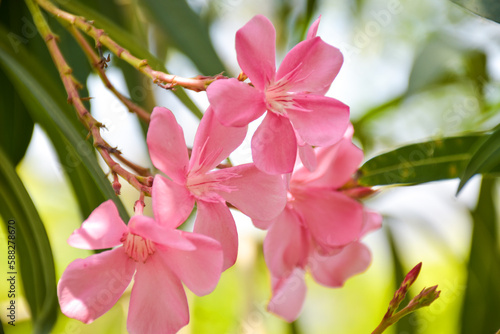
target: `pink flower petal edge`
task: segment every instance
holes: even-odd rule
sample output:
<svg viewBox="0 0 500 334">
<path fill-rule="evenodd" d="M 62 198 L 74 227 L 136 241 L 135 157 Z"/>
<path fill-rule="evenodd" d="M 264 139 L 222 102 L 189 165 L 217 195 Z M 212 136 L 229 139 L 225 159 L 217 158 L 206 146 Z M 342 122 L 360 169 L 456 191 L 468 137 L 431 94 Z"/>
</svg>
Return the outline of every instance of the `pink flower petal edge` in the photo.
<svg viewBox="0 0 500 334">
<path fill-rule="evenodd" d="M 255 165 L 261 170 L 270 174 L 280 174 L 292 172 L 295 163 L 297 148 L 295 133 L 288 119 L 281 116 L 277 116 L 271 113 L 268 113 L 261 124 L 257 129 L 251 141 L 252 155 Z"/>
<path fill-rule="evenodd" d="M 75 230 L 68 240 L 68 244 L 74 247 L 84 249 L 102 249 L 111 248 L 121 244 L 120 239 L 127 228 L 125 224 L 122 220 L 115 205 L 112 200 L 108 200 L 95 209 L 88 218 L 83 223 L 79 229 Z"/>
<path fill-rule="evenodd" d="M 147 135 L 147 143 L 152 162 L 160 170 L 166 174 L 177 183 L 181 184 L 185 182 L 189 159 L 184 137 L 183 130 L 177 122 L 172 112 L 166 108 L 160 107 L 155 107 L 151 115 L 151 119 Z"/>
<path fill-rule="evenodd" d="M 256 87 L 262 90 L 268 82 L 273 81 L 276 70 L 275 59 L 275 53 L 276 33 L 273 25 L 264 15 L 256 15 L 244 26 L 236 32 L 236 49 L 238 62 L 244 72 Z"/>
<path fill-rule="evenodd" d="M 58 297 L 62 313 L 69 317 L 79 320 L 85 323 L 90 323 L 108 311 L 119 299 L 131 281 L 135 270 L 135 262 L 126 256 L 122 249 L 115 249 L 113 250 L 93 255 L 85 259 L 78 259 L 69 264 L 58 283 Z"/>
<path fill-rule="evenodd" d="M 305 299 L 306 291 L 306 286 L 304 280 L 304 271 L 299 268 L 295 268 L 293 272 L 290 276 L 283 278 L 273 278 L 273 296 L 268 305 L 268 310 L 280 316 L 289 322 L 294 321 L 298 316 L 302 308 Z"/>
</svg>

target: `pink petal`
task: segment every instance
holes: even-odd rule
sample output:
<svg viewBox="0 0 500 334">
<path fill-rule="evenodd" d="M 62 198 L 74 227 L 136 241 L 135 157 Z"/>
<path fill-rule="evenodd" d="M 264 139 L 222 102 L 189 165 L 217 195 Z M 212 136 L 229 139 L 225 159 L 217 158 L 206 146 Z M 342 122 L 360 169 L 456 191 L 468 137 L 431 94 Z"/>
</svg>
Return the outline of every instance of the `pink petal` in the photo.
<svg viewBox="0 0 500 334">
<path fill-rule="evenodd" d="M 276 32 L 271 22 L 264 15 L 256 15 L 244 26 L 236 32 L 236 49 L 238 62 L 243 71 L 250 79 L 253 85 L 261 90 L 263 90 L 267 83 L 273 81 L 276 70 L 275 63 L 275 54 Z"/>
<path fill-rule="evenodd" d="M 158 252 L 163 255 L 163 260 L 189 289 L 199 296 L 205 295 L 213 291 L 219 280 L 222 271 L 223 257 L 223 253 L 220 243 L 204 235 L 186 232 L 182 231 L 182 236 L 197 248 L 193 250 L 181 250 L 170 247 Z"/>
<path fill-rule="evenodd" d="M 129 223 L 130 232 L 143 238 L 151 241 L 158 245 L 162 245 L 168 247 L 186 251 L 191 251 L 196 249 L 196 246 L 183 236 L 182 231 L 168 227 L 159 224 L 151 218 L 146 216 L 138 215 L 132 217 Z"/>
<path fill-rule="evenodd" d="M 318 148 L 318 158 L 319 163 L 317 175 L 320 176 L 311 185 L 323 185 L 335 188 L 340 188 L 348 182 L 356 172 L 358 168 L 363 160 L 363 151 L 353 144 L 351 140 L 344 137 L 338 144 L 338 148 L 332 150 L 328 148 Z"/>
<path fill-rule="evenodd" d="M 377 212 L 369 210 L 365 208 L 364 211 L 364 223 L 363 227 L 362 234 L 363 235 L 381 228 L 383 219 L 381 215 Z"/>
<path fill-rule="evenodd" d="M 304 303 L 306 292 L 306 286 L 304 280 L 304 271 L 297 267 L 292 274 L 288 277 L 280 279 L 273 278 L 273 295 L 268 305 L 268 309 L 269 311 L 278 315 L 285 319 L 286 321 L 291 322 L 297 319 Z"/>
<path fill-rule="evenodd" d="M 315 146 L 327 146 L 332 145 L 339 141 L 343 136 L 349 124 L 349 107 L 335 99 L 317 95 L 307 94 L 309 95 L 295 95 L 294 102 L 298 103 L 301 107 L 310 110 L 308 112 L 301 110 L 287 109 L 287 113 L 294 128 L 300 135 L 307 144 Z"/>
<path fill-rule="evenodd" d="M 243 141 L 247 132 L 247 127 L 228 127 L 221 125 L 214 115 L 213 109 L 210 106 L 206 111 L 201 121 L 196 134 L 190 161 L 189 170 L 203 173 L 212 170 L 221 162 L 229 156 Z"/>
<path fill-rule="evenodd" d="M 152 334 L 159 333 L 172 334 L 177 332 L 189 322 L 189 313 L 187 299 L 181 282 L 162 260 L 162 257 L 155 254 L 148 258 L 147 263 L 139 263 L 135 277 L 135 282 L 131 294 L 127 326 L 128 331 L 132 334 Z"/>
<path fill-rule="evenodd" d="M 216 240 L 221 243 L 224 259 L 222 269 L 224 271 L 233 265 L 236 261 L 238 249 L 238 236 L 234 220 L 229 210 L 225 204 L 218 202 L 213 202 L 197 201 L 197 214 L 195 222 L 194 231 L 196 233 L 203 234 Z"/>
<path fill-rule="evenodd" d="M 151 158 L 154 166 L 169 176 L 175 182 L 181 184 L 185 183 L 189 160 L 187 148 L 185 142 L 183 131 L 170 110 L 162 107 L 155 107 L 151 116 L 151 120 L 147 135 L 147 142 Z"/>
<path fill-rule="evenodd" d="M 316 170 L 311 173 L 305 169 L 301 169 L 294 173 L 292 177 L 293 181 L 298 182 L 308 183 L 308 186 L 328 187 L 334 189 L 339 189 L 348 182 L 357 170 L 363 159 L 363 154 L 362 150 L 355 146 L 350 139 L 344 137 L 340 142 L 333 146 L 317 148 L 315 149 L 317 156 L 318 165 Z"/>
<path fill-rule="evenodd" d="M 315 241 L 322 246 L 329 247 L 335 247 L 342 246 L 359 239 L 363 225 L 363 208 L 361 204 L 354 200 L 338 192 L 323 190 L 314 189 L 298 194 L 293 194 L 297 197 L 293 205 L 302 216 L 304 221 Z"/>
<path fill-rule="evenodd" d="M 234 78 L 218 80 L 209 85 L 207 89 L 207 96 L 217 118 L 222 125 L 230 127 L 241 127 L 245 126 L 262 115 L 266 111 L 265 97 L 264 92 Z"/>
<path fill-rule="evenodd" d="M 307 261 L 308 253 L 308 237 L 306 229 L 302 225 L 299 218 L 293 210 L 286 208 L 271 226 L 265 238 L 263 247 L 266 263 L 270 271 L 274 277 L 284 277 L 289 276 L 295 267 L 304 267 Z"/>
<path fill-rule="evenodd" d="M 257 129 L 252 138 L 251 146 L 253 160 L 257 168 L 269 174 L 282 174 L 292 172 L 297 154 L 297 146 L 295 134 L 292 126 L 287 118 L 276 115 L 268 112 L 262 123 Z"/>
<path fill-rule="evenodd" d="M 152 203 L 155 220 L 161 225 L 172 228 L 176 228 L 182 224 L 189 216 L 193 209 L 195 201 L 193 197 L 185 185 L 180 185 L 160 175 L 156 175 L 153 183 L 152 192 Z"/>
<path fill-rule="evenodd" d="M 305 39 L 311 39 L 315 37 L 316 37 L 319 24 L 320 23 L 321 15 L 320 15 L 317 20 L 314 21 L 311 25 L 309 29 L 307 34 L 307 38 Z"/>
<path fill-rule="evenodd" d="M 302 163 L 305 168 L 309 171 L 314 171 L 317 167 L 317 161 L 316 156 L 314 150 L 311 145 L 305 144 L 303 145 L 299 145 L 298 148 L 299 156 Z"/>
<path fill-rule="evenodd" d="M 284 181 L 280 175 L 273 175 L 267 174 L 257 169 L 254 164 L 245 164 L 230 168 L 218 172 L 229 172 L 237 174 L 239 177 L 233 177 L 222 183 L 236 190 L 228 192 L 221 191 L 219 193 L 225 200 L 233 205 L 249 217 L 261 220 L 268 220 L 274 218 L 281 213 L 287 202 L 287 192 Z"/>
<path fill-rule="evenodd" d="M 71 318 L 76 319 L 85 323 L 90 323 L 108 311 L 119 299 L 131 281 L 135 270 L 135 262 L 128 257 L 121 247 L 116 249 L 93 255 L 85 259 L 78 259 L 69 264 L 58 283 L 58 296 L 62 313 Z"/>
<path fill-rule="evenodd" d="M 275 221 L 275 219 L 268 220 L 264 220 L 252 219 L 252 222 L 254 225 L 256 227 L 263 230 L 267 230 Z"/>
<path fill-rule="evenodd" d="M 331 256 L 323 256 L 317 253 L 316 252 L 310 261 L 310 267 L 312 275 L 317 282 L 328 287 L 341 287 L 347 279 L 354 275 L 365 271 L 368 267 L 371 261 L 371 254 L 368 248 L 363 244 L 359 242 L 354 242 L 344 247 L 341 252 Z"/>
<path fill-rule="evenodd" d="M 283 79 L 289 81 L 289 91 L 294 92 L 305 92 L 324 95 L 339 72 L 343 62 L 343 57 L 340 51 L 336 48 L 326 43 L 318 37 L 299 42 L 285 57 L 276 74 L 276 81 Z"/>
<path fill-rule="evenodd" d="M 79 229 L 75 230 L 68 240 L 68 244 L 74 247 L 84 249 L 102 249 L 111 248 L 121 244 L 120 240 L 123 234 L 127 231 L 127 227 L 120 217 L 117 209 L 112 200 L 108 200 L 95 209 Z"/>
</svg>

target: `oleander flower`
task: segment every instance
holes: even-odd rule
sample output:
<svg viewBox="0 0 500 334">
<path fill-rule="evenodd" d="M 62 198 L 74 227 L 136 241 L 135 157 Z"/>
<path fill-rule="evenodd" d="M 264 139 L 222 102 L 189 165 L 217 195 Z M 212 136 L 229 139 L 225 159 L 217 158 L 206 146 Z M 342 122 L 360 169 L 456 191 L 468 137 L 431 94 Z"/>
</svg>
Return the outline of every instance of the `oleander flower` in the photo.
<svg viewBox="0 0 500 334">
<path fill-rule="evenodd" d="M 380 227 L 382 218 L 379 214 L 366 209 L 356 198 L 352 198 L 353 194 L 367 194 L 369 189 L 356 188 L 346 189 L 345 185 L 351 183 L 353 175 L 363 158 L 362 151 L 351 142 L 350 132 L 334 146 L 315 149 L 318 165 L 312 173 L 302 165 L 291 175 L 287 208 L 275 219 L 267 222 L 253 220 L 257 227 L 270 228 L 264 242 L 264 253 L 266 262 L 272 276 L 272 297 L 268 305 L 269 310 L 289 321 L 295 320 L 298 316 L 305 298 L 306 288 L 304 281 L 304 273 L 309 270 L 316 281 L 323 285 L 331 287 L 341 287 L 350 276 L 365 271 L 371 260 L 370 250 L 359 241 L 365 234 Z"/>
<path fill-rule="evenodd" d="M 236 263 L 238 240 L 235 223 L 226 201 L 253 219 L 271 219 L 280 214 L 286 204 L 286 188 L 281 176 L 267 174 L 257 169 L 253 163 L 222 169 L 214 170 L 231 152 L 241 144 L 246 134 L 246 127 L 235 128 L 222 126 L 214 117 L 212 108 L 208 108 L 201 121 L 196 134 L 191 156 L 189 159 L 182 129 L 177 123 L 173 114 L 166 108 L 156 107 L 152 114 L 147 137 L 147 142 L 153 164 L 171 179 L 160 176 L 155 177 L 152 192 L 155 215 L 174 217 L 174 221 L 186 219 L 197 202 L 197 214 L 194 225 L 194 232 L 204 234 L 217 240 L 221 243 L 224 253 L 223 271 Z"/>
<path fill-rule="evenodd" d="M 236 49 L 238 62 L 241 68 L 251 81 L 251 85 L 236 79 L 218 80 L 212 83 L 207 89 L 208 99 L 219 121 L 226 126 L 243 127 L 268 111 L 264 119 L 253 136 L 251 144 L 253 160 L 257 168 L 271 174 L 280 174 L 292 172 L 297 154 L 297 145 L 329 146 L 339 141 L 347 128 L 349 120 L 349 108 L 338 100 L 324 96 L 339 71 L 343 61 L 342 55 L 338 49 L 324 42 L 320 37 L 316 37 L 319 19 L 310 28 L 307 39 L 299 43 L 288 53 L 277 71 L 275 63 L 275 30 L 271 22 L 264 16 L 258 14 L 236 33 Z"/>
<path fill-rule="evenodd" d="M 79 229 L 75 230 L 67 241 L 71 246 L 84 249 L 113 249 L 81 259 L 75 260 L 67 267 L 58 284 L 58 297 L 62 312 L 66 315 L 89 324 L 108 311 L 117 302 L 134 277 L 134 283 L 131 293 L 127 324 L 128 332 L 141 334 L 152 333 L 175 333 L 189 322 L 188 304 L 182 283 L 199 296 L 210 293 L 217 284 L 221 273 L 223 257 L 221 245 L 216 241 L 203 235 L 176 230 L 174 226 L 179 225 L 184 221 L 166 222 L 141 215 L 135 215 L 130 220 L 128 226 L 122 221 L 113 202 L 108 200 L 95 209 Z"/>
</svg>

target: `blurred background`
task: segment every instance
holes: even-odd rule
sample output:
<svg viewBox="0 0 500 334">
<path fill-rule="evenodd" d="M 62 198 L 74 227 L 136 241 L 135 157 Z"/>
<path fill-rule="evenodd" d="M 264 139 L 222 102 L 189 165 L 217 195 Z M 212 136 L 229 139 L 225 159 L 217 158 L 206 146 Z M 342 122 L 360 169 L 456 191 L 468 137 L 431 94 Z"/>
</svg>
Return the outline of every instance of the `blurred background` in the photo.
<svg viewBox="0 0 500 334">
<path fill-rule="evenodd" d="M 156 58 L 154 62 L 164 65 L 172 73 L 187 77 L 220 73 L 236 77 L 240 71 L 234 48 L 234 37 L 237 30 L 256 14 L 264 14 L 274 23 L 277 33 L 278 62 L 298 42 L 303 39 L 310 24 L 321 14 L 318 36 L 343 51 L 345 62 L 327 95 L 350 105 L 356 144 L 364 149 L 366 159 L 409 143 L 491 129 L 500 121 L 500 25 L 475 15 L 447 0 L 352 0 L 348 1 L 304 0 L 190 0 L 164 1 L 146 0 L 78 1 L 56 0 L 62 8 L 90 19 L 131 50 L 148 51 Z M 425 287 L 438 284 L 442 295 L 434 304 L 415 313 L 390 328 L 387 333 L 409 334 L 495 333 L 500 327 L 500 271 L 498 235 L 500 192 L 492 179 L 484 198 L 490 205 L 490 211 L 476 209 L 481 179 L 476 175 L 457 197 L 458 179 L 403 187 L 380 187 L 379 192 L 364 204 L 384 215 L 383 228 L 363 239 L 372 251 L 372 264 L 366 272 L 352 278 L 340 289 L 324 288 L 307 276 L 308 292 L 302 314 L 295 323 L 289 324 L 264 310 L 270 295 L 270 279 L 262 254 L 262 243 L 265 233 L 254 228 L 249 219 L 234 211 L 241 240 L 237 264 L 224 273 L 216 290 L 208 296 L 198 297 L 188 293 L 192 320 L 180 333 L 370 333 L 379 323 L 404 274 L 419 262 L 424 262 L 421 274 L 411 291 L 413 296 Z M 86 209 L 79 200 L 73 178 L 80 162 L 72 157 L 66 143 L 56 146 L 48 125 L 32 116 L 36 123 L 25 156 L 20 158 L 16 170 L 43 221 L 53 253 L 56 280 L 73 259 L 89 256 L 92 252 L 71 248 L 66 242 L 67 237 L 78 227 L 95 205 L 89 202 Z M 71 38 L 54 18 L 49 18 L 50 26 L 60 34 L 61 46 L 78 79 L 85 85 L 94 117 L 107 126 L 102 135 L 112 146 L 117 146 L 127 158 L 141 165 L 151 167 L 144 139 L 145 126 L 107 91 Z M 183 128 L 188 145 L 192 144 L 199 120 L 172 92 L 159 88 L 112 54 L 107 74 L 118 90 L 148 110 L 159 104 L 172 109 Z M 31 50 L 51 74 L 54 70 L 40 37 L 32 30 L 31 18 L 23 2 L 2 0 L 0 4 L 0 21 L 11 34 L 10 43 Z M 126 333 L 126 317 L 130 293 L 129 289 L 112 310 L 89 326 L 59 314 L 52 333 Z M 0 315 L 5 333 L 31 333 L 33 326 L 24 292 L 21 287 L 16 327 L 8 326 L 4 310 Z M 22 112 L 23 95 L 15 105 L 4 92 L 13 86 L 0 66 L 4 94 L 0 101 L 1 127 L 5 128 L 12 112 Z M 130 215 L 138 193 L 123 181 L 121 200 Z M 250 133 L 244 143 L 231 157 L 234 164 L 250 161 Z M 492 230 L 474 231 L 475 222 L 482 212 L 494 222 Z M 186 92 L 201 112 L 209 105 L 205 93 Z M 6 293 L 0 293 L 0 309 L 5 310 L 9 302 Z M 5 224 L 0 226 L 0 239 L 6 240 Z M 7 291 L 7 282 L 1 278 L 0 291 Z M 1 242 L 0 254 L 7 254 L 6 245 Z M 80 127 L 80 136 L 86 136 L 84 129 Z"/>
</svg>

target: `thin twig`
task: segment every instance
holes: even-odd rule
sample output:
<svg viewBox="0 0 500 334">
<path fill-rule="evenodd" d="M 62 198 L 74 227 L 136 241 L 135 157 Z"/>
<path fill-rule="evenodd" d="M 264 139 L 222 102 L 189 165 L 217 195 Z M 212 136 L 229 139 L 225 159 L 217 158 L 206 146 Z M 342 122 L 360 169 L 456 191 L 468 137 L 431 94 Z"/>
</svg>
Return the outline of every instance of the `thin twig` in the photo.
<svg viewBox="0 0 500 334">
<path fill-rule="evenodd" d="M 126 106 L 131 113 L 135 113 L 140 118 L 149 123 L 150 121 L 150 114 L 142 108 L 121 94 L 112 84 L 109 80 L 104 70 L 103 64 L 105 64 L 106 60 L 97 55 L 87 41 L 76 28 L 72 25 L 69 29 L 70 32 L 75 38 L 89 59 L 89 61 L 96 70 L 105 86 Z"/>
<path fill-rule="evenodd" d="M 56 66 L 68 96 L 68 103 L 72 104 L 77 112 L 78 117 L 93 138 L 94 146 L 110 169 L 111 173 L 115 173 L 123 178 L 138 190 L 148 195 L 151 195 L 151 189 L 152 177 L 146 177 L 135 175 L 127 171 L 119 164 L 112 159 L 111 153 L 116 151 L 103 139 L 100 133 L 103 124 L 94 119 L 83 103 L 79 95 L 78 90 L 81 86 L 73 76 L 71 67 L 68 65 L 57 44 L 57 38 L 53 33 L 34 0 L 26 0 L 26 3 L 33 17 L 36 26 L 47 46 L 50 54 Z"/>
<path fill-rule="evenodd" d="M 48 12 L 75 26 L 91 37 L 96 41 L 96 46 L 104 45 L 113 53 L 153 80 L 153 82 L 158 84 L 167 89 L 171 89 L 176 86 L 180 86 L 198 92 L 205 91 L 209 84 L 218 79 L 225 79 L 226 77 L 220 74 L 213 76 L 199 76 L 192 78 L 186 78 L 154 70 L 149 66 L 146 59 L 140 59 L 134 56 L 127 50 L 118 44 L 101 29 L 94 27 L 91 21 L 87 21 L 85 18 L 76 16 L 60 9 L 47 0 L 32 0 L 35 1 Z"/>
</svg>

